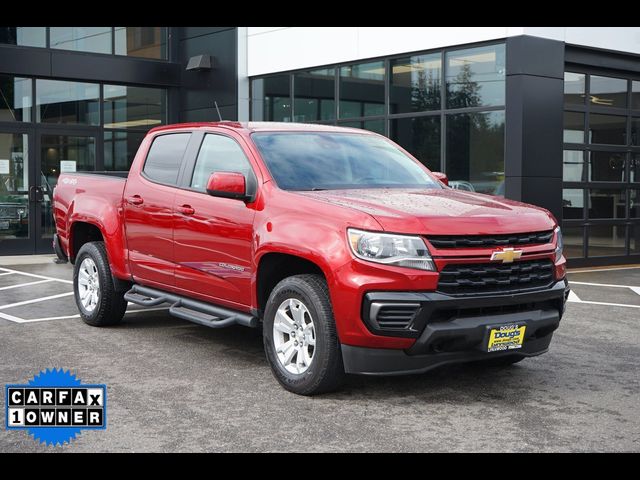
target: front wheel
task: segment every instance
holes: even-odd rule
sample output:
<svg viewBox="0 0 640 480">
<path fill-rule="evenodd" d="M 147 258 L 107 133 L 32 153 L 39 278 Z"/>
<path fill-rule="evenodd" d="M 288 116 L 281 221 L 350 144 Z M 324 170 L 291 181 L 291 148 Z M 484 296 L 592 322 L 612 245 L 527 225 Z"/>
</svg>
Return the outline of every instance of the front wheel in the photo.
<svg viewBox="0 0 640 480">
<path fill-rule="evenodd" d="M 318 275 L 305 274 L 288 277 L 277 284 L 268 299 L 264 316 L 263 335 L 265 352 L 273 373 L 282 386 L 291 392 L 303 395 L 313 395 L 332 391 L 340 385 L 344 377 L 341 349 L 337 334 L 326 282 L 324 278 Z"/>
<path fill-rule="evenodd" d="M 84 322 L 93 326 L 106 326 L 118 324 L 122 319 L 127 307 L 127 302 L 124 298 L 124 294 L 115 290 L 111 276 L 111 272 L 105 247 L 103 242 L 88 242 L 82 246 L 75 260 L 73 281 L 75 300 L 81 317 Z"/>
</svg>

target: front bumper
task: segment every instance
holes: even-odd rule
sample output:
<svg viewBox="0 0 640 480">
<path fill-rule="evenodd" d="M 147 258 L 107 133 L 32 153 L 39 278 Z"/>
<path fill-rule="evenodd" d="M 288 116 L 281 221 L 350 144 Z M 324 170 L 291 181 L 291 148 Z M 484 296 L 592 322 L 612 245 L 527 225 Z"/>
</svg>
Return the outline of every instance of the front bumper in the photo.
<svg viewBox="0 0 640 480">
<path fill-rule="evenodd" d="M 547 351 L 554 331 L 559 327 L 569 289 L 565 279 L 544 290 L 526 293 L 462 298 L 427 292 L 377 292 L 368 299 L 379 302 L 392 301 L 419 302 L 421 306 L 419 315 L 413 327 L 418 338 L 411 347 L 405 350 L 372 348 L 342 345 L 342 354 L 346 373 L 390 375 L 395 374 L 420 373 L 447 364 L 487 359 L 507 355 L 515 355 L 526 357 L 539 355 Z M 509 324 L 527 325 L 522 348 L 490 353 L 486 351 L 490 328 Z"/>
</svg>

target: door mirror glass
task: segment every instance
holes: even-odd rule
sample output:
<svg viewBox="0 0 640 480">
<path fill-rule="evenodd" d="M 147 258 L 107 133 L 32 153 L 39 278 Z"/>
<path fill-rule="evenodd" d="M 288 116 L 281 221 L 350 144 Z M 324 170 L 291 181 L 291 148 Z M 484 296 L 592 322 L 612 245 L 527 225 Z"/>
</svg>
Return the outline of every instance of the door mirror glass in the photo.
<svg viewBox="0 0 640 480">
<path fill-rule="evenodd" d="M 243 174 L 235 172 L 213 172 L 208 179 L 206 190 L 209 195 L 226 198 L 241 199 L 243 200 L 247 198 L 245 177 Z"/>
<path fill-rule="evenodd" d="M 446 174 L 441 172 L 432 172 L 432 175 L 442 183 L 447 186 L 449 185 L 448 178 Z"/>
</svg>

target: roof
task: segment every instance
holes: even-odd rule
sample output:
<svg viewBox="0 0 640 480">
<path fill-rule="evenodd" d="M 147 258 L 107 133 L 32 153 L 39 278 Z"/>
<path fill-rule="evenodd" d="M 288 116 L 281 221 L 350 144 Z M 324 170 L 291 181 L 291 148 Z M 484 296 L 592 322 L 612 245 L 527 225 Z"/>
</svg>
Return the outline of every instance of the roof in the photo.
<svg viewBox="0 0 640 480">
<path fill-rule="evenodd" d="M 224 121 L 220 122 L 205 122 L 183 123 L 166 125 L 154 128 L 150 132 L 187 128 L 224 127 L 253 132 L 256 131 L 292 131 L 337 132 L 368 133 L 372 133 L 365 130 L 348 127 L 342 127 L 331 125 L 285 122 L 247 122 Z"/>
</svg>

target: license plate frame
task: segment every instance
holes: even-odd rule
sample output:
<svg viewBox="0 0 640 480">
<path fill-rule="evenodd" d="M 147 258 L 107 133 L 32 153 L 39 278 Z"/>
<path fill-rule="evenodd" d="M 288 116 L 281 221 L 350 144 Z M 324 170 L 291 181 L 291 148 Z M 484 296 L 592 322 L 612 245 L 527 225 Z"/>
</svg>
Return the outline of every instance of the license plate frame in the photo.
<svg viewBox="0 0 640 480">
<path fill-rule="evenodd" d="M 523 347 L 526 330 L 526 324 L 518 323 L 512 323 L 510 324 L 496 325 L 487 327 L 488 332 L 486 344 L 486 350 L 488 353 L 497 352 L 502 352 L 510 350 L 517 350 Z"/>
</svg>

